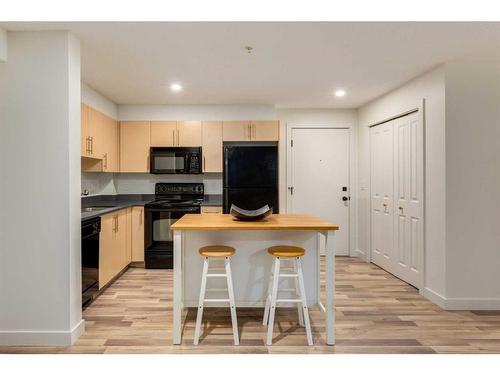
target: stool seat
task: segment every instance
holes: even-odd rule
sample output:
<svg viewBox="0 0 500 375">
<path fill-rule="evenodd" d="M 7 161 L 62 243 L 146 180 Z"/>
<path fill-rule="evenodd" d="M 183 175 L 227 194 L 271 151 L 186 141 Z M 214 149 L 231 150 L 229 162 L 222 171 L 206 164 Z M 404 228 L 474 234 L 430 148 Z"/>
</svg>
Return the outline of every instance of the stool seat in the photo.
<svg viewBox="0 0 500 375">
<path fill-rule="evenodd" d="M 305 251 L 303 248 L 295 246 L 274 246 L 269 248 L 268 249 L 268 253 L 275 257 L 301 257 L 305 255 Z"/>
<path fill-rule="evenodd" d="M 209 246 L 201 247 L 199 250 L 199 254 L 205 257 L 226 257 L 231 256 L 235 254 L 235 250 L 233 247 L 227 246 L 217 245 L 213 245 L 215 246 Z"/>
</svg>

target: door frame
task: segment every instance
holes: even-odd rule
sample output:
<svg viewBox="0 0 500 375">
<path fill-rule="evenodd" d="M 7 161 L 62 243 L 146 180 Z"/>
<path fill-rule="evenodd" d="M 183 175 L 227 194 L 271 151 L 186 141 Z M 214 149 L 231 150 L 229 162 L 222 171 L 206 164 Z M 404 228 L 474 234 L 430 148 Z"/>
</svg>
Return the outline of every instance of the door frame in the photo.
<svg viewBox="0 0 500 375">
<path fill-rule="evenodd" d="M 288 186 L 290 186 L 292 175 L 292 157 L 291 142 L 293 129 L 332 129 L 347 130 L 349 141 L 348 150 L 349 148 L 348 161 L 349 189 L 349 195 L 352 199 L 349 201 L 348 220 L 349 225 L 348 232 L 348 256 L 356 256 L 357 248 L 357 195 L 357 158 L 356 137 L 357 133 L 354 131 L 353 126 L 345 125 L 337 125 L 321 123 L 320 124 L 310 123 L 286 123 L 286 137 L 285 141 L 286 147 L 286 174 L 285 179 L 286 183 L 283 189 L 279 190 L 286 194 L 285 205 L 285 212 L 288 213 L 291 206 L 290 196 Z"/>
<path fill-rule="evenodd" d="M 421 270 L 420 275 L 420 284 L 418 287 L 420 295 L 424 295 L 425 283 L 426 245 L 425 247 L 426 233 L 425 227 L 426 203 L 425 181 L 426 169 L 426 147 L 425 136 L 426 132 L 425 113 L 425 98 L 422 98 L 418 105 L 400 113 L 389 117 L 381 121 L 375 122 L 368 126 L 368 130 L 376 126 L 416 112 L 418 113 L 418 117 L 421 124 L 420 135 L 422 139 L 422 168 L 419 185 L 422 192 L 421 221 L 421 225 L 419 233 L 420 240 L 421 254 L 422 254 L 419 265 Z M 372 147 L 371 138 L 369 135 L 369 148 L 368 152 L 370 156 L 370 172 L 368 177 L 369 183 L 369 213 L 367 229 L 368 233 L 368 246 L 366 259 L 368 263 L 372 263 L 372 205 L 371 199 L 372 195 L 372 182 L 371 178 L 372 164 Z"/>
</svg>

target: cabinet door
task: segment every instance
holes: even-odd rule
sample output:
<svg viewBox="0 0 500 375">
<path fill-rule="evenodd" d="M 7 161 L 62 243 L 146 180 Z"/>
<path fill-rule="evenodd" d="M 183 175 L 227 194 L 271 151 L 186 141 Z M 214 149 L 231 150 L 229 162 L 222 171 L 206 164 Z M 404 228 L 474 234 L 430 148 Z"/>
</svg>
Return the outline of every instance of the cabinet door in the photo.
<svg viewBox="0 0 500 375">
<path fill-rule="evenodd" d="M 221 214 L 223 213 L 223 209 L 222 206 L 202 206 L 201 209 L 201 214 Z"/>
<path fill-rule="evenodd" d="M 88 157 L 90 148 L 89 141 L 88 137 L 89 137 L 88 131 L 89 113 L 89 108 L 86 104 L 82 103 L 81 104 L 81 156 L 86 157 Z"/>
<path fill-rule="evenodd" d="M 204 121 L 202 124 L 202 143 L 203 165 L 203 172 L 218 172 L 222 173 L 223 169 L 222 154 L 222 122 L 218 121 Z"/>
<path fill-rule="evenodd" d="M 177 146 L 192 147 L 197 147 L 202 146 L 202 138 L 201 121 L 177 121 Z"/>
<path fill-rule="evenodd" d="M 118 123 L 111 118 L 104 115 L 103 120 L 102 138 L 103 142 L 103 155 L 102 168 L 103 172 L 119 172 L 119 140 Z"/>
<path fill-rule="evenodd" d="M 279 121 L 252 121 L 251 132 L 251 140 L 260 141 L 279 141 Z"/>
<path fill-rule="evenodd" d="M 88 131 L 90 139 L 90 157 L 98 159 L 102 159 L 104 154 L 103 149 L 103 136 L 102 132 L 104 119 L 104 115 L 100 112 L 96 110 L 91 107 L 88 107 Z"/>
<path fill-rule="evenodd" d="M 118 212 L 117 217 L 117 235 L 116 252 L 115 265 L 114 263 L 115 276 L 121 271 L 129 264 L 130 248 L 128 247 L 129 243 L 127 240 L 127 235 L 130 234 L 128 215 L 127 214 L 129 210 L 125 209 Z"/>
<path fill-rule="evenodd" d="M 144 207 L 133 207 L 132 210 L 131 232 L 132 250 L 132 262 L 144 262 Z"/>
<path fill-rule="evenodd" d="M 250 123 L 249 121 L 223 121 L 223 141 L 249 141 L 251 132 Z"/>
<path fill-rule="evenodd" d="M 101 216 L 101 227 L 99 247 L 99 289 L 103 288 L 115 275 L 114 265 L 116 242 L 116 222 L 117 224 L 115 212 L 107 215 Z"/>
<path fill-rule="evenodd" d="M 151 147 L 170 147 L 176 145 L 177 134 L 177 125 L 176 121 L 151 121 Z"/>
<path fill-rule="evenodd" d="M 120 123 L 120 172 L 148 172 L 149 170 L 150 129 L 150 121 L 125 121 Z"/>
</svg>

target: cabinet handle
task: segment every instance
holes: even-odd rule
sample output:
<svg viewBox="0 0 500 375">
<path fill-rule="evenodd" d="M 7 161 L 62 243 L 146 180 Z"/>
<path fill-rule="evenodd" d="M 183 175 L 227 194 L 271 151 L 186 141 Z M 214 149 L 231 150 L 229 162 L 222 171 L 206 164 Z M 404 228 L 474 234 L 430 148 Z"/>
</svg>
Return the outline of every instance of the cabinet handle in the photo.
<svg viewBox="0 0 500 375">
<path fill-rule="evenodd" d="M 91 135 L 90 140 L 90 152 L 93 156 L 93 138 Z"/>
<path fill-rule="evenodd" d="M 107 170 L 108 166 L 108 155 L 106 152 L 104 155 L 104 169 Z"/>
<path fill-rule="evenodd" d="M 172 130 L 172 145 L 175 146 L 175 130 Z"/>
<path fill-rule="evenodd" d="M 90 149 L 90 136 L 87 136 L 86 139 L 86 150 L 87 154 L 90 154 L 91 150 Z"/>
<path fill-rule="evenodd" d="M 251 125 L 249 125 L 251 124 L 247 125 L 248 135 L 248 139 L 251 140 Z"/>
<path fill-rule="evenodd" d="M 204 155 L 203 157 L 203 170 L 205 173 L 206 169 L 206 160 Z"/>
<path fill-rule="evenodd" d="M 253 130 L 253 139 L 256 139 L 256 127 L 253 123 L 251 126 Z"/>
<path fill-rule="evenodd" d="M 181 145 L 180 144 L 180 132 L 178 128 L 177 130 L 177 146 Z"/>
</svg>

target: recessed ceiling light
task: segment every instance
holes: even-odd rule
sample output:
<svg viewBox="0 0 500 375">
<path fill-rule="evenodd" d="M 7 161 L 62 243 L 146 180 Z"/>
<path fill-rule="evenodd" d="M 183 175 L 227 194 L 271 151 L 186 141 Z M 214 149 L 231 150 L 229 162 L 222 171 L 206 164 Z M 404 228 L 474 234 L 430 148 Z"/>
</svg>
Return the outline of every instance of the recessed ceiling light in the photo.
<svg viewBox="0 0 500 375">
<path fill-rule="evenodd" d="M 336 90 L 335 92 L 335 96 L 337 97 L 341 97 L 345 96 L 346 93 L 345 90 Z"/>
<path fill-rule="evenodd" d="M 182 85 L 178 83 L 173 83 L 170 85 L 170 89 L 175 92 L 178 92 L 182 90 Z"/>
</svg>

